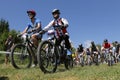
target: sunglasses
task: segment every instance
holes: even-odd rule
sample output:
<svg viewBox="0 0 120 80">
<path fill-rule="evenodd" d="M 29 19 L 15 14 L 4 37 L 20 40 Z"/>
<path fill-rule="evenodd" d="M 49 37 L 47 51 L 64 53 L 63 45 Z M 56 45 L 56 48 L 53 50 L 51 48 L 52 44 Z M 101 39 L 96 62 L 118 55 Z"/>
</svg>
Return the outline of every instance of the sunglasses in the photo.
<svg viewBox="0 0 120 80">
<path fill-rule="evenodd" d="M 32 13 L 28 13 L 28 16 L 34 15 Z"/>
</svg>

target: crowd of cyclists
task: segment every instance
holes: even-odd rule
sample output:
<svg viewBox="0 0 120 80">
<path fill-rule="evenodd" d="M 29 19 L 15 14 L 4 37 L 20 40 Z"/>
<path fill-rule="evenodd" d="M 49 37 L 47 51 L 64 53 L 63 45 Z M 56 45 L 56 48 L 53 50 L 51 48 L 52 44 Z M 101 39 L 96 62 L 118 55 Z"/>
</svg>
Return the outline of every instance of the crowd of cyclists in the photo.
<svg viewBox="0 0 120 80">
<path fill-rule="evenodd" d="M 24 31 L 19 34 L 18 37 L 26 35 L 26 33 L 29 34 L 27 33 L 31 34 L 31 41 L 35 47 L 38 47 L 39 45 L 39 41 L 42 41 L 43 35 L 43 34 L 48 33 L 48 40 L 49 40 L 55 36 L 56 38 L 56 40 L 55 45 L 59 46 L 63 40 L 65 41 L 64 46 L 65 44 L 65 50 L 67 50 L 67 54 L 73 57 L 73 64 L 78 65 L 84 66 L 87 65 L 91 65 L 93 64 L 98 65 L 102 63 L 107 63 L 109 66 L 114 65 L 114 64 L 119 62 L 120 60 L 120 46 L 119 42 L 116 41 L 112 43 L 109 43 L 108 39 L 105 39 L 101 47 L 96 45 L 94 41 L 91 41 L 90 46 L 91 47 L 85 48 L 82 43 L 77 46 L 79 47 L 74 50 L 74 51 L 72 50 L 74 46 L 72 46 L 72 42 L 71 44 L 69 37 L 70 38 L 69 34 L 67 30 L 69 24 L 67 20 L 68 19 L 62 18 L 60 17 L 60 13 L 61 14 L 59 9 L 53 9 L 52 12 L 53 19 L 48 25 L 43 28 L 42 29 L 42 24 L 40 20 L 39 19 L 34 16 L 36 16 L 36 12 L 33 10 L 28 10 L 27 13 L 30 20 L 30 21 Z M 33 62 L 33 67 L 37 65 L 38 63 L 37 59 L 37 55 L 35 53 L 34 56 Z M 5 58 L 6 64 L 8 60 L 8 57 Z"/>
<path fill-rule="evenodd" d="M 43 33 L 44 34 L 48 32 L 49 34 L 49 38 L 47 39 L 49 39 L 51 34 L 54 33 L 53 35 L 57 38 L 56 39 L 55 45 L 59 46 L 64 39 L 65 43 L 65 47 L 68 53 L 70 53 L 70 55 L 72 54 L 70 41 L 69 38 L 69 34 L 67 30 L 67 29 L 69 25 L 68 21 L 66 20 L 68 19 L 62 18 L 60 16 L 61 13 L 59 9 L 53 9 L 51 13 L 52 13 L 53 19 L 48 25 L 43 28 L 42 27 L 42 21 L 41 23 L 40 19 L 36 18 L 37 13 L 35 13 L 37 12 L 33 10 L 29 10 L 28 9 L 27 14 L 30 20 L 26 27 L 21 33 L 16 36 L 25 38 L 26 36 L 26 34 L 30 34 L 31 36 L 30 40 L 33 44 L 33 45 L 37 47 L 39 46 L 39 42 L 42 41 L 43 37 Z M 36 54 L 32 54 L 33 58 L 33 67 L 37 65 L 38 64 L 37 57 L 37 52 Z M 51 33 L 49 32 L 54 31 Z"/>
<path fill-rule="evenodd" d="M 109 67 L 110 66 L 114 64 L 119 62 L 120 60 L 120 45 L 118 41 L 112 42 L 114 43 L 109 43 L 108 39 L 106 39 L 102 42 L 104 43 L 100 46 L 97 46 L 94 41 L 91 41 L 90 46 L 91 47 L 86 48 L 82 46 L 84 45 L 80 44 L 76 50 L 75 55 L 76 53 L 76 57 L 73 59 L 75 59 L 75 63 L 78 65 L 83 65 L 81 66 L 86 65 L 90 65 L 94 64 L 99 65 L 100 63 L 104 64 L 102 63 L 107 63 Z"/>
</svg>

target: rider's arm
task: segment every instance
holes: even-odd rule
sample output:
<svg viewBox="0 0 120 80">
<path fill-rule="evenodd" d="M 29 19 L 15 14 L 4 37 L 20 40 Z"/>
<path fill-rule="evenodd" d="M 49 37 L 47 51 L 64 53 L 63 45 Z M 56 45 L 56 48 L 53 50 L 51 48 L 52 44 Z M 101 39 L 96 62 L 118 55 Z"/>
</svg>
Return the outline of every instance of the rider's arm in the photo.
<svg viewBox="0 0 120 80">
<path fill-rule="evenodd" d="M 46 31 L 44 32 L 48 31 L 48 29 L 52 27 L 54 22 L 54 20 L 52 20 L 46 27 L 45 26 L 43 30 Z"/>
<path fill-rule="evenodd" d="M 101 48 L 101 51 L 104 51 L 105 49 L 103 45 Z"/>
<path fill-rule="evenodd" d="M 96 45 L 97 51 L 100 51 L 98 47 Z"/>
<path fill-rule="evenodd" d="M 27 32 L 29 28 L 27 26 L 22 33 L 21 31 L 21 35 L 22 35 Z"/>
<path fill-rule="evenodd" d="M 63 25 L 64 27 L 68 27 L 69 24 L 67 20 L 68 19 L 62 18 L 62 22 L 65 23 Z"/>
<path fill-rule="evenodd" d="M 92 52 L 92 46 L 89 47 L 90 52 Z"/>
</svg>

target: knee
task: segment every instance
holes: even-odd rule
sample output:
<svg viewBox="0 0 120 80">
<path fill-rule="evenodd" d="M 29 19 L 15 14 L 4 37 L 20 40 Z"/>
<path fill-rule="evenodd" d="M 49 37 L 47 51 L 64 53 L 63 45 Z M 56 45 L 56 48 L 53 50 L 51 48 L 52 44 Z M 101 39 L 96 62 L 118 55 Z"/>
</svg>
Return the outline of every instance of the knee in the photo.
<svg viewBox="0 0 120 80">
<path fill-rule="evenodd" d="M 33 39 L 37 38 L 35 37 L 37 36 L 33 34 L 31 37 Z"/>
</svg>

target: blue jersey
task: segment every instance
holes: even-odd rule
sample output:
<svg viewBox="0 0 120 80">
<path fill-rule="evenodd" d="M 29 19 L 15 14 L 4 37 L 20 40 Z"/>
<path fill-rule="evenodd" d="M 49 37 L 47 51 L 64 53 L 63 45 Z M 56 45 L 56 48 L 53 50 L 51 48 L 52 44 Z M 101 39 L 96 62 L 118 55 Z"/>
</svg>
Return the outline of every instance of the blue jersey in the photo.
<svg viewBox="0 0 120 80">
<path fill-rule="evenodd" d="M 31 29 L 35 29 L 37 26 L 39 22 L 41 24 L 40 20 L 36 18 L 35 19 L 34 23 L 30 22 L 28 23 L 28 27 L 26 28 Z M 40 31 L 41 30 L 41 26 L 40 28 L 33 32 L 34 33 L 36 33 Z"/>
</svg>

